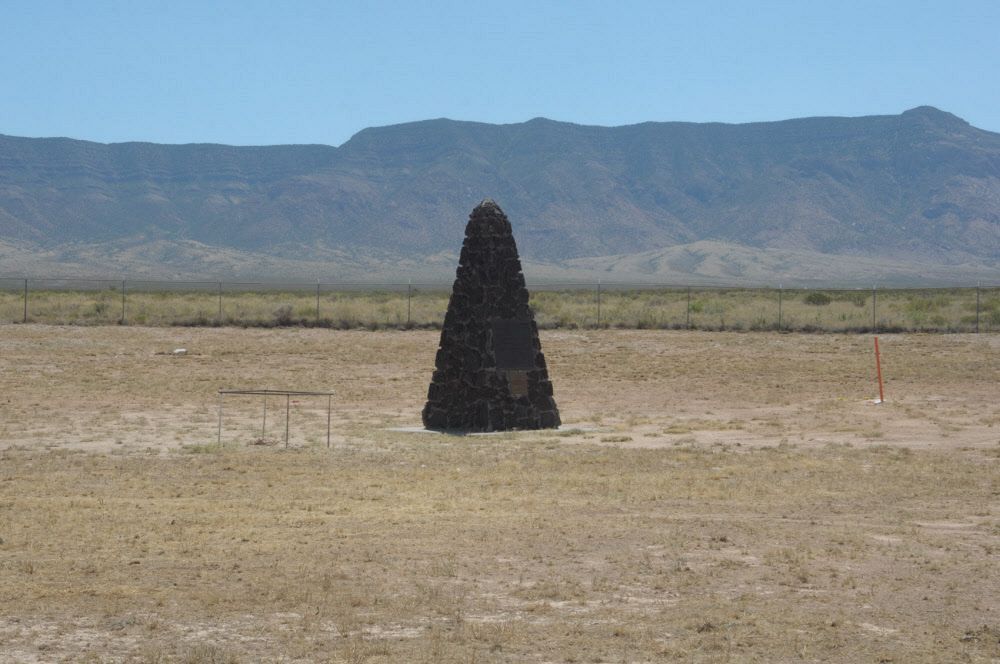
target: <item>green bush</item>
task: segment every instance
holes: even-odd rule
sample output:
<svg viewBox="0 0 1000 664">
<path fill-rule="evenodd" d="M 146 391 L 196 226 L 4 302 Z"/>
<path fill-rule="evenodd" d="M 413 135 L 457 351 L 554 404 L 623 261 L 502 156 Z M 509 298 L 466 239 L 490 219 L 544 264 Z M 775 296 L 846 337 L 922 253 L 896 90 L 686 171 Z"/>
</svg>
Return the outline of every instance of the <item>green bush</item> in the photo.
<svg viewBox="0 0 1000 664">
<path fill-rule="evenodd" d="M 824 306 L 831 303 L 832 299 L 828 294 L 816 291 L 808 293 L 803 299 L 804 303 L 815 306 Z"/>
</svg>

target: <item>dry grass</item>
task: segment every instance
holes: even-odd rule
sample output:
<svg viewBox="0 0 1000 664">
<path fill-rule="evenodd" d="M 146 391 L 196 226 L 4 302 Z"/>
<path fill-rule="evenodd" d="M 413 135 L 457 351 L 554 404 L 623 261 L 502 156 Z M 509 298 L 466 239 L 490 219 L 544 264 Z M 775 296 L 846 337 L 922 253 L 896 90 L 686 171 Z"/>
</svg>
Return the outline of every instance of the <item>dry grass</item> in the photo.
<svg viewBox="0 0 1000 664">
<path fill-rule="evenodd" d="M 436 344 L 434 332 L 3 327 L 0 357 L 0 659 L 14 661 L 644 662 L 649 661 L 993 661 L 1000 657 L 1000 422 L 1000 337 L 888 335 L 882 339 L 889 403 L 873 407 L 870 339 L 861 337 L 632 331 L 548 332 L 542 338 L 568 431 L 457 437 L 387 431 L 385 427 L 416 424 Z M 292 420 L 292 448 L 259 444 L 259 401 L 227 404 L 226 446 L 215 446 L 215 390 L 222 385 L 337 390 L 333 447 L 325 448 L 325 405 L 298 404 Z M 272 411 L 274 431 L 283 431 L 282 410 Z M 188 356 L 158 355 L 182 345 Z"/>
<path fill-rule="evenodd" d="M 115 324 L 124 319 L 128 325 L 173 325 L 316 326 L 340 329 L 369 328 L 439 327 L 447 307 L 449 290 L 400 285 L 336 291 L 324 286 L 319 294 L 309 289 L 283 292 L 240 289 L 239 285 L 225 285 L 221 299 L 214 283 L 200 289 L 183 291 L 141 290 L 141 284 L 129 288 L 123 308 L 120 283 L 105 288 L 88 290 L 34 290 L 29 293 L 28 321 L 50 324 Z M 648 329 L 777 330 L 779 325 L 779 292 L 772 289 L 660 289 L 632 290 L 606 286 L 600 293 L 600 313 L 596 289 L 533 290 L 532 305 L 543 328 L 583 328 L 606 327 Z M 975 331 L 977 317 L 976 288 L 880 290 L 874 299 L 870 291 L 817 291 L 785 290 L 780 297 L 781 330 L 834 331 L 869 331 L 874 321 L 882 331 Z M 20 284 L 0 281 L 0 322 L 21 322 L 24 316 L 24 299 Z M 1000 330 L 1000 288 L 984 288 L 979 293 L 978 317 L 981 331 Z"/>
<path fill-rule="evenodd" d="M 447 291 L 414 289 L 408 294 L 406 285 L 384 290 L 322 291 L 318 299 L 315 291 L 259 291 L 235 290 L 236 286 L 228 284 L 221 297 L 213 283 L 199 290 L 175 291 L 145 291 L 129 289 L 123 303 L 120 284 L 103 289 L 81 290 L 35 290 L 28 293 L 28 321 L 49 324 L 95 325 L 119 324 L 124 318 L 126 324 L 203 326 L 234 325 L 261 327 L 304 325 L 338 328 L 390 328 L 439 326 L 447 307 L 448 295 Z M 0 322 L 22 322 L 24 315 L 24 291 L 0 291 Z"/>
</svg>

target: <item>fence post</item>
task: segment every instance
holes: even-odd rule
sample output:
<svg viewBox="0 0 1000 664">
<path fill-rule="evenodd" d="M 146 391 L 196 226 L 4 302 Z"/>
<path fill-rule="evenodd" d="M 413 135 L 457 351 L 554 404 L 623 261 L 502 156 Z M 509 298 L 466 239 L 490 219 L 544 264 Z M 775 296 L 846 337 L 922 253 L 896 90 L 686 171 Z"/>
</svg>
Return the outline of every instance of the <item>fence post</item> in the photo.
<svg viewBox="0 0 1000 664">
<path fill-rule="evenodd" d="M 691 327 L 691 322 L 690 318 L 691 314 L 691 288 L 690 285 L 687 289 L 687 296 L 686 319 L 686 326 L 689 330 Z"/>
<path fill-rule="evenodd" d="M 877 288 L 875 284 L 873 284 L 872 293 L 872 299 L 873 303 L 872 308 L 872 330 L 873 334 L 878 333 L 876 314 L 877 316 Z"/>
<path fill-rule="evenodd" d="M 318 280 L 316 287 L 316 323 L 318 327 L 320 318 L 320 284 Z"/>
<path fill-rule="evenodd" d="M 407 300 L 407 320 L 406 322 L 408 328 L 411 323 L 411 299 L 412 283 L 412 279 L 408 279 Z"/>
<path fill-rule="evenodd" d="M 122 279 L 122 305 L 121 324 L 125 324 L 126 318 L 126 281 Z"/>
<path fill-rule="evenodd" d="M 598 280 L 597 287 L 597 323 L 596 327 L 600 329 L 601 323 L 601 282 L 602 281 Z"/>
<path fill-rule="evenodd" d="M 976 327 L 975 332 L 978 334 L 980 331 L 980 300 L 981 282 L 978 282 L 976 289 Z"/>
<path fill-rule="evenodd" d="M 24 280 L 24 302 L 23 323 L 27 323 L 28 317 L 28 280 L 26 277 Z"/>
<path fill-rule="evenodd" d="M 777 328 L 780 333 L 782 326 L 782 307 L 783 293 L 783 289 L 781 284 L 779 284 L 778 303 L 778 324 Z"/>
<path fill-rule="evenodd" d="M 221 280 L 218 284 L 218 311 L 217 320 L 221 325 L 222 319 L 222 283 Z"/>
</svg>

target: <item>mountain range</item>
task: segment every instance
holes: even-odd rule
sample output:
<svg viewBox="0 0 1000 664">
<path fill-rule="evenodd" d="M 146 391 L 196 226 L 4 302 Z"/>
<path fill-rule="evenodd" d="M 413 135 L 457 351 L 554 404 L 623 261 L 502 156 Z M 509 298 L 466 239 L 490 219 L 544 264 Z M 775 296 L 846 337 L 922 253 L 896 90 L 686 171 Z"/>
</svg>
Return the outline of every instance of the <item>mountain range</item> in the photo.
<svg viewBox="0 0 1000 664">
<path fill-rule="evenodd" d="M 529 278 L 747 283 L 1000 282 L 1000 134 L 979 129 L 944 111 L 924 106 L 891 116 L 821 117 L 747 124 L 653 122 L 621 127 L 584 126 L 539 118 L 518 124 L 498 125 L 438 119 L 363 130 L 339 147 L 316 145 L 242 147 L 208 144 L 97 143 L 63 138 L 23 138 L 0 135 L 0 276 L 75 275 L 179 278 L 386 279 L 447 279 L 453 272 L 468 213 L 484 197 L 494 198 L 510 217 Z"/>
</svg>

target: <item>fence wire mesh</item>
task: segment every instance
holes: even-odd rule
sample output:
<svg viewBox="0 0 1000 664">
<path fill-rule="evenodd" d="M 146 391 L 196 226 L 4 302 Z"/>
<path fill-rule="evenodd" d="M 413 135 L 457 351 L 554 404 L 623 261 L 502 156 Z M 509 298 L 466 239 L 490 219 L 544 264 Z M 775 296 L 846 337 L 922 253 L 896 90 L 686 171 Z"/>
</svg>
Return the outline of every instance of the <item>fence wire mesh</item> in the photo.
<svg viewBox="0 0 1000 664">
<path fill-rule="evenodd" d="M 621 283 L 530 283 L 531 304 L 540 328 L 621 328 L 859 332 L 925 331 L 930 332 L 1000 332 L 1000 285 L 935 288 L 878 288 L 864 289 L 674 286 Z M 30 323 L 96 325 L 206 326 L 368 328 L 438 328 L 442 325 L 450 293 L 451 283 L 318 283 L 171 281 L 53 278 L 0 278 L 0 323 Z"/>
</svg>

